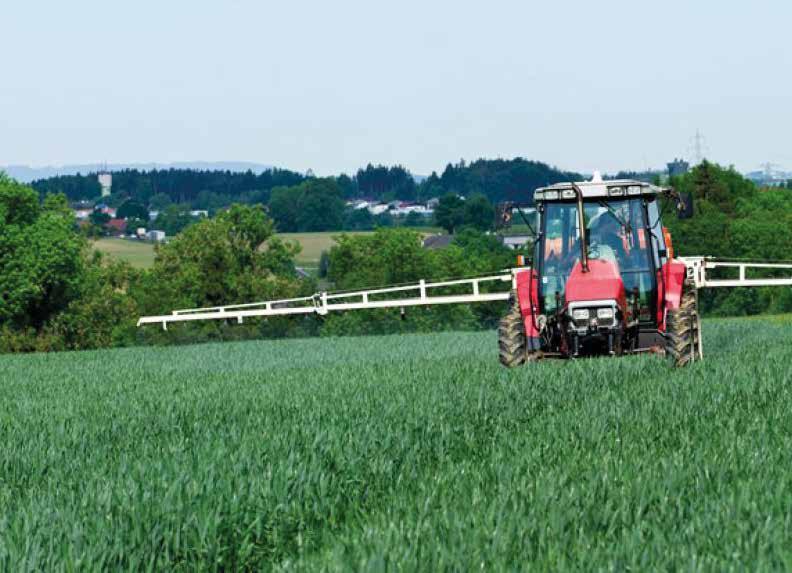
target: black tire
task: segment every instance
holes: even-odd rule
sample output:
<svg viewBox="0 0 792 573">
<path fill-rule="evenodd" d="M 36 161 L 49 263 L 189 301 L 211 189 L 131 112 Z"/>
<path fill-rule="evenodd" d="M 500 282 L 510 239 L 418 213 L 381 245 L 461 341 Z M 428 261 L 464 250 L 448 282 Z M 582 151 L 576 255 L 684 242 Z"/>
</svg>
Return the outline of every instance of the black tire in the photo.
<svg viewBox="0 0 792 573">
<path fill-rule="evenodd" d="M 692 280 L 687 279 L 683 285 L 683 291 L 679 308 L 668 312 L 666 316 L 666 354 L 673 366 L 678 367 L 686 366 L 700 357 L 699 351 L 700 337 L 696 290 Z"/>
<path fill-rule="evenodd" d="M 499 357 L 501 364 L 509 368 L 519 366 L 525 363 L 528 357 L 526 346 L 526 337 L 524 325 L 518 301 L 516 295 L 512 293 L 509 309 L 506 315 L 502 317 L 499 323 L 498 333 Z"/>
</svg>

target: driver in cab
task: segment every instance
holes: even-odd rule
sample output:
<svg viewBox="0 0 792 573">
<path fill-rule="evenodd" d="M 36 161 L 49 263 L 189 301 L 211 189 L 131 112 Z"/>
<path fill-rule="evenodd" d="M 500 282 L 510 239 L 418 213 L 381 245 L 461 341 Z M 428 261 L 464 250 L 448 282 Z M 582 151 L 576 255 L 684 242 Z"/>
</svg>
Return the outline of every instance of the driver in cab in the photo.
<svg viewBox="0 0 792 573">
<path fill-rule="evenodd" d="M 608 260 L 612 261 L 621 266 L 629 259 L 624 237 L 622 235 L 623 229 L 621 224 L 614 216 L 609 213 L 604 213 L 593 221 L 588 233 L 589 245 L 589 257 L 593 259 Z"/>
</svg>

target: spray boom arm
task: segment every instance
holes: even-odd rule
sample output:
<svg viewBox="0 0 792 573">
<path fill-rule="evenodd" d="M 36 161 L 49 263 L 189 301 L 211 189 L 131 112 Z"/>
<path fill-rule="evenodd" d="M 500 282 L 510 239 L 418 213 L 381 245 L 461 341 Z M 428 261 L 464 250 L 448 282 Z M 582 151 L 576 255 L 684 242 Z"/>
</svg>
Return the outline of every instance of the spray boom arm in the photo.
<svg viewBox="0 0 792 573">
<path fill-rule="evenodd" d="M 503 301 L 508 300 L 511 291 L 515 286 L 515 270 L 491 276 L 435 282 L 420 281 L 414 284 L 356 291 L 333 293 L 322 292 L 306 297 L 223 306 L 176 310 L 169 315 L 141 317 L 137 326 L 145 324 L 161 324 L 165 330 L 169 323 L 202 320 L 233 319 L 240 323 L 249 317 L 263 317 L 316 314 L 322 316 L 334 311 L 394 308 L 448 304 Z M 508 283 L 507 288 L 494 292 L 482 292 L 481 285 L 486 284 L 501 284 Z M 460 294 L 459 289 L 464 289 L 469 292 Z"/>
<path fill-rule="evenodd" d="M 504 271 L 500 274 L 471 278 L 434 282 L 421 281 L 413 284 L 335 293 L 322 292 L 306 297 L 221 306 L 176 310 L 166 315 L 140 317 L 138 325 L 159 324 L 166 330 L 169 323 L 205 320 L 235 320 L 241 324 L 245 318 L 314 314 L 323 316 L 332 311 L 396 308 L 450 304 L 465 304 L 483 302 L 506 301 L 516 286 L 516 273 L 530 271 L 525 267 Z M 779 286 L 792 286 L 792 263 L 761 263 L 717 261 L 703 257 L 685 257 L 678 259 L 686 265 L 688 274 L 697 288 Z M 709 272 L 720 268 L 738 269 L 736 278 L 713 278 Z M 751 278 L 748 273 L 771 270 L 782 275 L 774 278 Z M 494 289 L 482 292 L 482 285 L 495 285 Z"/>
</svg>

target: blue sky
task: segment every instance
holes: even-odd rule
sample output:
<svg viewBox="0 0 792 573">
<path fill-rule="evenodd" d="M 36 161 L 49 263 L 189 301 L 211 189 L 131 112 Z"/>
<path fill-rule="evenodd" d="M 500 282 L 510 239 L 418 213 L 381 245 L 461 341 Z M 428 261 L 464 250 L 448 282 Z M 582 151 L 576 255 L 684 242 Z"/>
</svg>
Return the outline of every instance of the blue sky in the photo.
<svg viewBox="0 0 792 573">
<path fill-rule="evenodd" d="M 401 163 L 421 175 L 463 158 L 523 156 L 582 171 L 653 167 L 690 151 L 691 138 L 698 128 L 706 135 L 710 158 L 748 171 L 768 160 L 792 169 L 792 3 L 785 1 L 683 1 L 430 2 L 306 2 L 139 0 L 133 2 L 30 0 L 6 3 L 2 9 L 0 104 L 0 165 L 209 160 L 246 160 L 326 174 L 350 171 L 369 162 Z"/>
</svg>

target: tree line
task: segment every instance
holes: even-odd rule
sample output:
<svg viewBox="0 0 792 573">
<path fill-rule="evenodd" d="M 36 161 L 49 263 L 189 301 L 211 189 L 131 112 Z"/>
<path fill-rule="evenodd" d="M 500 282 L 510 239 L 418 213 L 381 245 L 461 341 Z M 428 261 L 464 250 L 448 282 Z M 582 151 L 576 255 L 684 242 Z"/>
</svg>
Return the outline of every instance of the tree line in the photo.
<svg viewBox="0 0 792 573">
<path fill-rule="evenodd" d="M 440 175 L 433 172 L 419 183 L 410 171 L 402 166 L 367 165 L 351 176 L 345 174 L 327 178 L 335 183 L 340 198 L 345 200 L 363 198 L 384 202 L 395 201 L 424 201 L 450 194 L 466 197 L 480 194 L 492 202 L 530 199 L 534 188 L 562 181 L 580 179 L 580 174 L 562 171 L 544 163 L 516 158 L 509 160 L 500 159 L 492 160 L 480 159 L 468 164 L 464 161 L 447 165 Z M 113 173 L 112 195 L 102 201 L 116 207 L 129 200 L 133 200 L 153 210 L 163 210 L 173 204 L 188 206 L 192 209 L 219 210 L 233 203 L 250 204 L 269 204 L 274 188 L 293 187 L 316 177 L 282 169 L 272 169 L 259 174 L 224 171 L 203 171 L 175 169 L 144 171 L 129 169 Z M 70 202 L 101 200 L 101 189 L 94 174 L 78 174 L 38 180 L 30 185 L 41 195 L 63 193 Z"/>
<path fill-rule="evenodd" d="M 440 176 L 434 172 L 420 182 L 403 166 L 367 165 L 353 175 L 321 178 L 280 169 L 273 169 L 260 174 L 176 169 L 144 171 L 130 169 L 113 173 L 112 196 L 100 198 L 101 191 L 95 175 L 60 176 L 33 182 L 32 186 L 42 198 L 54 194 L 64 194 L 70 202 L 95 201 L 130 213 L 128 228 L 153 226 L 173 236 L 195 221 L 188 213 L 192 210 L 204 210 L 213 215 L 233 204 L 265 205 L 280 232 L 356 231 L 395 226 L 417 227 L 435 225 L 451 232 L 467 225 L 481 230 L 490 229 L 494 223 L 493 204 L 505 200 L 531 201 L 534 188 L 562 181 L 581 178 L 580 174 L 561 171 L 543 163 L 516 158 L 509 160 L 479 160 L 469 163 L 448 164 Z M 433 199 L 440 199 L 436 216 L 431 219 L 414 213 L 398 218 L 388 211 L 374 214 L 366 210 L 346 207 L 346 202 L 355 198 L 385 203 L 394 201 L 423 202 Z M 110 218 L 105 213 L 95 213 L 91 218 L 93 235 L 106 230 Z M 156 223 L 149 220 L 150 211 L 158 212 Z"/>
</svg>

